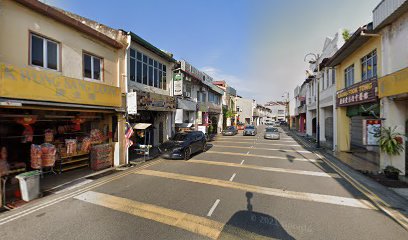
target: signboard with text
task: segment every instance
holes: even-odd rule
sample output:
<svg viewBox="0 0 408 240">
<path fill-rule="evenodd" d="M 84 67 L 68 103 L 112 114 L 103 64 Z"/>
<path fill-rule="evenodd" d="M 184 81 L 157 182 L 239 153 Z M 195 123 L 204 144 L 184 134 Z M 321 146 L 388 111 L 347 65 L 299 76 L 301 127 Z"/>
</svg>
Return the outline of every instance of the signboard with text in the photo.
<svg viewBox="0 0 408 240">
<path fill-rule="evenodd" d="M 126 94 L 127 100 L 127 113 L 131 115 L 137 114 L 137 93 L 135 92 L 130 92 Z"/>
<path fill-rule="evenodd" d="M 338 91 L 337 90 L 336 97 L 336 106 L 339 107 L 355 105 L 375 101 L 377 98 L 377 78 L 366 81 L 364 81 L 354 84 L 351 86 Z"/>
<path fill-rule="evenodd" d="M 121 88 L 102 83 L 92 82 L 86 80 L 67 77 L 58 72 L 42 70 L 41 71 L 31 67 L 23 68 L 0 63 L 0 97 L 8 98 L 32 100 L 57 102 L 81 104 L 117 107 L 121 107 L 122 103 Z"/>
<path fill-rule="evenodd" d="M 178 73 L 174 75 L 174 96 L 179 96 L 183 95 L 183 85 L 182 74 L 180 73 Z"/>
<path fill-rule="evenodd" d="M 363 122 L 363 143 L 364 145 L 377 146 L 379 145 L 379 134 L 381 127 L 381 120 L 375 119 L 364 119 Z"/>
</svg>

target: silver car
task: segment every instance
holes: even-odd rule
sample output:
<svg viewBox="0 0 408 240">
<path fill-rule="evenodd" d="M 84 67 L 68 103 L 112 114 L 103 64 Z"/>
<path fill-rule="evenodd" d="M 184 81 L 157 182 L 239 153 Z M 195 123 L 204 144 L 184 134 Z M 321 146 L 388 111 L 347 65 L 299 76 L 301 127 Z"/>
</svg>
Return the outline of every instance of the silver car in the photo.
<svg viewBox="0 0 408 240">
<path fill-rule="evenodd" d="M 247 135 L 251 136 L 255 136 L 257 134 L 257 130 L 255 126 L 253 125 L 246 125 L 243 131 L 243 136 L 247 136 Z"/>
<path fill-rule="evenodd" d="M 274 127 L 269 127 L 267 128 L 266 128 L 264 136 L 265 139 L 279 140 L 280 138 L 280 133 L 278 129 Z"/>
</svg>

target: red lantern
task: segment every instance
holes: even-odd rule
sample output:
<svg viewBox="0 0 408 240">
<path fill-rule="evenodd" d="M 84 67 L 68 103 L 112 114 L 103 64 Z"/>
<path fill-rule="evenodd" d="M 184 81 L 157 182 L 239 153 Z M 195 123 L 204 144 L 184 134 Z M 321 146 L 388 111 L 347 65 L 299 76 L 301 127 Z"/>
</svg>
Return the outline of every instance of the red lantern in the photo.
<svg viewBox="0 0 408 240">
<path fill-rule="evenodd" d="M 24 137 L 22 141 L 23 143 L 28 142 L 32 142 L 33 140 L 33 133 L 34 135 L 33 129 L 30 125 L 35 123 L 37 119 L 37 117 L 35 116 L 28 116 L 26 117 L 21 117 L 17 119 L 17 122 L 25 127 L 25 129 L 22 134 Z"/>
<path fill-rule="evenodd" d="M 80 131 L 81 127 L 79 126 L 82 124 L 86 121 L 85 119 L 80 117 L 81 116 L 77 116 L 71 121 L 75 124 L 73 128 L 74 131 Z"/>
</svg>

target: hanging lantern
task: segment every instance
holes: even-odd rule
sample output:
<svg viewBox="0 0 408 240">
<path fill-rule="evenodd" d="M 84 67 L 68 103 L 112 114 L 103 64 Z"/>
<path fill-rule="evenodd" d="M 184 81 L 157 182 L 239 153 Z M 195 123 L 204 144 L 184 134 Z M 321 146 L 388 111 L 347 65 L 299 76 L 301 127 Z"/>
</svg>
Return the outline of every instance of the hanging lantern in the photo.
<svg viewBox="0 0 408 240">
<path fill-rule="evenodd" d="M 21 117 L 17 119 L 17 122 L 25 127 L 25 129 L 22 134 L 23 136 L 22 143 L 31 142 L 33 141 L 33 133 L 34 135 L 33 129 L 30 125 L 35 123 L 37 121 L 37 117 L 35 116 L 27 116 L 25 117 Z"/>
<path fill-rule="evenodd" d="M 74 124 L 73 130 L 76 131 L 80 131 L 81 127 L 80 125 L 84 123 L 86 120 L 77 115 L 72 121 Z"/>
</svg>

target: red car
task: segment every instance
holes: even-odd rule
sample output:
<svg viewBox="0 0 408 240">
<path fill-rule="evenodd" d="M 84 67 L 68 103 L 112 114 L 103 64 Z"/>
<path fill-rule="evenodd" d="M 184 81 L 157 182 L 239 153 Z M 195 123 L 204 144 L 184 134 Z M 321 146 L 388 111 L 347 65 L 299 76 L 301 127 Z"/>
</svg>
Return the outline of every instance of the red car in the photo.
<svg viewBox="0 0 408 240">
<path fill-rule="evenodd" d="M 237 124 L 237 129 L 240 130 L 244 130 L 245 126 L 245 125 L 241 123 L 242 124 Z"/>
</svg>

